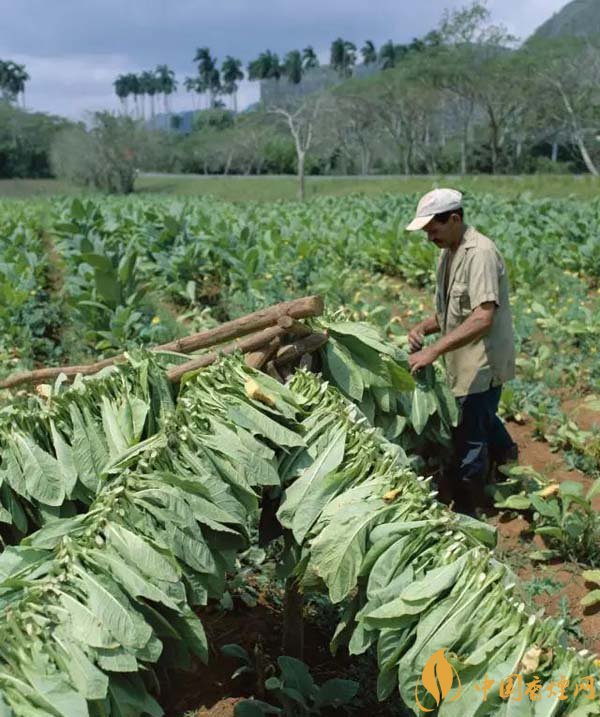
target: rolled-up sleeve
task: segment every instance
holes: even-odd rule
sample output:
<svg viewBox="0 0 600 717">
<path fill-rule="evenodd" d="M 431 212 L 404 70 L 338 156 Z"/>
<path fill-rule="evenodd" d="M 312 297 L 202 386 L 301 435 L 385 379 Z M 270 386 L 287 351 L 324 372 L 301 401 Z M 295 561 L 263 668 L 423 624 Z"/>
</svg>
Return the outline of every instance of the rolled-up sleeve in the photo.
<svg viewBox="0 0 600 717">
<path fill-rule="evenodd" d="M 474 252 L 470 262 L 468 288 L 469 298 L 472 310 L 484 303 L 493 301 L 498 307 L 500 303 L 500 276 L 504 269 L 496 253 L 492 250 L 482 249 Z"/>
</svg>

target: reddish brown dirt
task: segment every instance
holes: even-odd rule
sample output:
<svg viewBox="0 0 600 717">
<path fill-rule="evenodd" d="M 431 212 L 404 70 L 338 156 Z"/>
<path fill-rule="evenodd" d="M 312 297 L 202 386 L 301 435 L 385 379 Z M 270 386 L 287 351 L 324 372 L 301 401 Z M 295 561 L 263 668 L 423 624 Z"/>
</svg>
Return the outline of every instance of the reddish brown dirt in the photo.
<svg viewBox="0 0 600 717">
<path fill-rule="evenodd" d="M 600 429 L 600 411 L 591 410 L 587 408 L 584 400 L 576 399 L 566 400 L 562 405 L 562 410 L 577 424 L 580 429 L 587 431 L 591 431 L 595 429 Z"/>
<path fill-rule="evenodd" d="M 187 709 L 193 717 L 232 717 L 235 705 L 240 699 L 252 697 L 268 701 L 268 696 L 261 692 L 265 679 L 277 673 L 276 658 L 282 654 L 281 645 L 282 614 L 280 609 L 274 606 L 272 598 L 262 598 L 257 607 L 251 608 L 237 601 L 233 612 L 225 612 L 209 607 L 199 613 L 206 631 L 211 653 L 208 666 L 199 664 L 191 671 L 178 673 L 160 699 L 168 717 L 180 717 Z M 329 652 L 330 625 L 323 626 L 307 620 L 305 627 L 304 661 L 309 665 L 315 681 L 320 684 L 331 678 L 346 676 L 353 661 L 342 651 L 334 658 Z M 241 645 L 252 657 L 254 663 L 257 667 L 256 674 L 241 676 L 232 680 L 233 673 L 242 664 L 239 660 L 223 656 L 220 650 L 222 646 L 231 643 Z M 332 711 L 331 715 L 343 714 L 338 711 Z"/>
<path fill-rule="evenodd" d="M 547 442 L 534 439 L 530 425 L 526 422 L 523 426 L 515 423 L 508 424 L 508 428 L 513 438 L 519 446 L 519 464 L 524 465 L 530 465 L 537 471 L 553 482 L 574 481 L 579 482 L 583 485 L 585 490 L 589 490 L 594 482 L 592 478 L 577 470 L 571 470 L 566 464 L 560 452 L 553 452 Z M 591 502 L 595 509 L 600 511 L 600 495 Z"/>
<path fill-rule="evenodd" d="M 498 529 L 498 550 L 514 566 L 521 581 L 528 582 L 535 578 L 542 580 L 548 578 L 562 585 L 558 591 L 551 594 L 544 593 L 534 597 L 534 602 L 549 615 L 560 616 L 559 603 L 564 596 L 568 601 L 571 615 L 578 623 L 585 638 L 582 645 L 600 654 L 600 608 L 584 610 L 579 603 L 592 586 L 586 586 L 581 574 L 584 568 L 572 563 L 556 562 L 552 564 L 534 563 L 528 559 L 529 550 L 544 547 L 540 537 L 532 535 L 529 523 L 523 515 L 515 517 L 505 514 L 491 519 Z M 529 465 L 549 479 L 559 483 L 566 480 L 581 482 L 587 490 L 594 481 L 577 470 L 569 470 L 559 453 L 553 453 L 547 443 L 534 440 L 529 426 L 510 423 L 507 427 L 519 447 L 519 462 L 523 465 Z M 600 497 L 596 497 L 593 502 L 595 509 L 600 511 Z"/>
</svg>

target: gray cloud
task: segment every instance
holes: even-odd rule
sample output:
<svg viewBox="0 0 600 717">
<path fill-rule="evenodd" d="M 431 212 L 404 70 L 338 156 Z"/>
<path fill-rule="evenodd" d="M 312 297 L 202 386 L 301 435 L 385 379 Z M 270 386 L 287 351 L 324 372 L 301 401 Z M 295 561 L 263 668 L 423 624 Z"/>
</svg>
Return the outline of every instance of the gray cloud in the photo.
<svg viewBox="0 0 600 717">
<path fill-rule="evenodd" d="M 383 0 L 367 3 L 362 0 L 306 0 L 302 3 L 279 0 L 223 0 L 217 3 L 203 0 L 62 0 L 21 0 L 17 3 L 3 3 L 0 27 L 0 57 L 10 57 L 26 64 L 32 78 L 28 86 L 28 107 L 78 117 L 86 110 L 117 107 L 111 84 L 118 73 L 151 68 L 163 62 L 174 68 L 180 80 L 194 71 L 192 60 L 196 46 L 208 45 L 220 60 L 229 53 L 247 62 L 267 47 L 283 55 L 290 48 L 313 45 L 320 55 L 326 56 L 331 40 L 340 35 L 359 44 L 369 37 L 378 45 L 390 38 L 403 43 L 437 26 L 445 6 L 456 7 L 466 3 L 441 0 L 422 0 L 418 5 L 404 0 Z M 524 38 L 538 25 L 564 4 L 564 0 L 489 0 L 494 21 L 505 23 L 514 34 Z M 256 99 L 258 89 L 250 83 L 243 83 L 240 94 L 241 106 Z M 174 108 L 190 107 L 190 98 L 181 93 L 174 101 Z"/>
</svg>

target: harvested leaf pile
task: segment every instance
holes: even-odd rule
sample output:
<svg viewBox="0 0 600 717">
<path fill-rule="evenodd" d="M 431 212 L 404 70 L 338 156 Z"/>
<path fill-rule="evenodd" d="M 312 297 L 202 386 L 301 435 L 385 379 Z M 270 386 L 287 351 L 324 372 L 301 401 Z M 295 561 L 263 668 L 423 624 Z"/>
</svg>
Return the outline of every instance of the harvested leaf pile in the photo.
<svg viewBox="0 0 600 717">
<path fill-rule="evenodd" d="M 398 688 L 410 707 L 426 660 L 444 648 L 470 699 L 443 703 L 437 714 L 509 714 L 497 693 L 487 693 L 490 712 L 480 712 L 482 696 L 472 688 L 485 675 L 506 677 L 516 671 L 536 673 L 544 683 L 562 676 L 580 679 L 599 674 L 591 659 L 566 648 L 559 624 L 524 614 L 511 573 L 492 556 L 495 535 L 489 526 L 451 512 L 436 502 L 428 481 L 414 472 L 413 448 L 447 435 L 454 416 L 443 386 L 432 374 L 415 390 L 400 355 L 364 326 L 329 324 L 330 340 L 318 355 L 328 383 L 302 369 L 295 372 L 286 386 L 249 366 L 235 354 L 181 380 L 177 395 L 163 368 L 175 358 L 160 354 L 140 354 L 97 378 L 77 380 L 72 387 L 57 386 L 43 397 L 21 397 L 0 414 L 2 520 L 7 524 L 6 541 L 22 539 L 0 555 L 0 714 L 17 717 L 74 717 L 160 715 L 159 678 L 163 669 L 188 666 L 193 653 L 206 660 L 207 646 L 202 625 L 192 609 L 222 595 L 226 573 L 234 568 L 235 554 L 249 545 L 249 528 L 265 490 L 280 503 L 278 516 L 286 535 L 286 565 L 307 590 L 320 590 L 348 607 L 334 638 L 335 647 L 348 641 L 352 654 L 377 644 L 382 699 Z M 535 706 L 535 715 L 597 715 L 600 710 L 584 692 L 566 702 L 551 696 Z"/>
</svg>

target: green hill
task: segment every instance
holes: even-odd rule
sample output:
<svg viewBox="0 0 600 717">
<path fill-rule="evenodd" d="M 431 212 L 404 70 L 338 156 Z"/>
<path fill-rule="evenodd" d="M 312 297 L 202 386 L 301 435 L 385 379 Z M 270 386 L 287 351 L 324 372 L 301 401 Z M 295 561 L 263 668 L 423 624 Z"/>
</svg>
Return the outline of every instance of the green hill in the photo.
<svg viewBox="0 0 600 717">
<path fill-rule="evenodd" d="M 539 27 L 532 36 L 536 38 L 552 38 L 568 36 L 586 36 L 600 34 L 600 0 L 572 0 Z"/>
</svg>

